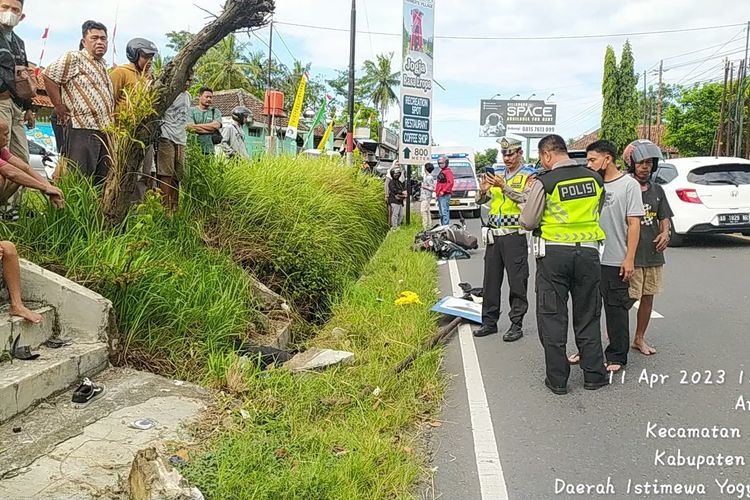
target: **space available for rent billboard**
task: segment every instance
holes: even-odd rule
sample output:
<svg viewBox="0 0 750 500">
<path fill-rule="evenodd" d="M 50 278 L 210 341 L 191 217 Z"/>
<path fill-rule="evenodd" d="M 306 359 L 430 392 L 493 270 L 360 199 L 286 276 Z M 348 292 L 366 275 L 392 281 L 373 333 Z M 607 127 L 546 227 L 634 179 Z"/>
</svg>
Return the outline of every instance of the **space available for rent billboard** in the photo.
<svg viewBox="0 0 750 500">
<path fill-rule="evenodd" d="M 540 100 L 482 100 L 480 104 L 480 137 L 499 137 L 508 133 L 520 135 L 543 135 L 555 133 L 556 117 L 556 104 L 550 104 Z"/>
<path fill-rule="evenodd" d="M 434 34 L 434 0 L 403 0 L 403 7 L 401 93 L 401 114 L 400 118 L 401 132 L 399 151 L 399 161 L 404 164 L 423 164 L 431 160 L 432 98 Z"/>
</svg>

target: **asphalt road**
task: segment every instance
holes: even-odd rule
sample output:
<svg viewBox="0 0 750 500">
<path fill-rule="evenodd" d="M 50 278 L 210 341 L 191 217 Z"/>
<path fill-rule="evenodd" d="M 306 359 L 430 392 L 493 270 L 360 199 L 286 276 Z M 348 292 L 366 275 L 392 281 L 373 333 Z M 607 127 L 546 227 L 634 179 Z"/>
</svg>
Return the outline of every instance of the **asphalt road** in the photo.
<svg viewBox="0 0 750 500">
<path fill-rule="evenodd" d="M 665 317 L 651 320 L 647 337 L 659 353 L 648 358 L 632 350 L 623 383 L 619 375 L 611 385 L 598 391 L 584 391 L 581 369 L 573 366 L 567 396 L 556 396 L 544 387 L 543 352 L 536 332 L 533 257 L 529 290 L 530 310 L 524 325 L 525 337 L 516 343 L 504 343 L 499 334 L 475 340 L 465 327 L 447 346 L 444 369 L 449 378 L 449 391 L 440 419 L 442 424 L 431 437 L 434 490 L 427 493 L 427 498 L 466 499 L 665 498 L 750 498 L 750 300 L 750 238 L 717 235 L 666 251 L 665 292 L 656 298 L 654 309 Z M 481 287 L 483 248 L 469 260 L 455 261 L 460 279 Z M 447 296 L 454 287 L 447 263 L 440 266 L 441 288 Z M 661 427 L 666 432 L 709 432 L 712 437 L 659 437 Z M 507 286 L 502 286 L 503 313 L 499 327 L 502 333 L 508 328 Z M 713 437 L 713 426 L 740 433 L 733 438 Z M 740 395 L 747 399 L 747 411 L 736 409 Z M 469 220 L 468 227 L 478 235 L 479 220 Z M 660 381 L 651 387 L 642 376 Z M 576 485 L 601 485 L 600 491 Z M 569 351 L 573 353 L 572 329 L 569 338 Z M 631 333 L 635 326 L 635 314 L 631 312 Z M 692 493 L 686 493 L 685 485 L 692 485 Z M 738 457 L 730 464 L 726 456 Z M 570 495 L 569 487 L 580 488 Z M 744 369 L 743 384 L 738 379 Z"/>
</svg>

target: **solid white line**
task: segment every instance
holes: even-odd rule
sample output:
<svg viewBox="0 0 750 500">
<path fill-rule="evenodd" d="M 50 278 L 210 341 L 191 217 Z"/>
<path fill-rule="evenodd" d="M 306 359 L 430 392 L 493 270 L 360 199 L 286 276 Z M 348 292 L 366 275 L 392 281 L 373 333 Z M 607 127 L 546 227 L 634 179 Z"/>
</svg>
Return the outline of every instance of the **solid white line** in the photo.
<svg viewBox="0 0 750 500">
<path fill-rule="evenodd" d="M 459 335 L 471 420 L 477 470 L 480 484 L 481 498 L 488 500 L 508 500 L 508 494 L 495 437 L 494 428 L 492 422 L 481 372 L 470 326 L 462 322 L 459 326 Z M 454 294 L 462 293 L 458 285 L 461 281 L 456 261 L 452 259 L 448 261 L 451 280 Z"/>
<path fill-rule="evenodd" d="M 652 319 L 662 319 L 665 317 L 652 309 L 652 311 L 650 317 Z M 633 309 L 637 310 L 641 302 L 637 301 L 633 305 L 632 309 Z"/>
</svg>

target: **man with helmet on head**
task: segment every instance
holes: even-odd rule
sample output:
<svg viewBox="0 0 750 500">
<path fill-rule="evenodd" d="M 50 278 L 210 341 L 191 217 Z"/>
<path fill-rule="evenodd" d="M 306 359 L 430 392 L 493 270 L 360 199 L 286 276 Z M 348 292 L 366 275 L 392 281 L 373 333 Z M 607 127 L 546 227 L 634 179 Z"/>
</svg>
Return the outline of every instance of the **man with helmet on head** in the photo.
<svg viewBox="0 0 750 500">
<path fill-rule="evenodd" d="M 237 106 L 232 111 L 230 125 L 222 128 L 222 142 L 220 146 L 221 151 L 229 157 L 239 156 L 243 158 L 250 158 L 246 146 L 243 125 L 247 123 L 251 123 L 253 118 L 252 113 L 246 106 Z"/>
<path fill-rule="evenodd" d="M 454 185 L 454 175 L 449 166 L 449 161 L 446 155 L 441 155 L 437 161 L 440 171 L 437 176 L 437 181 L 435 191 L 441 225 L 450 225 L 450 201 Z"/>
<path fill-rule="evenodd" d="M 118 66 L 109 74 L 112 81 L 113 93 L 116 102 L 115 111 L 117 112 L 125 101 L 125 90 L 130 88 L 135 85 L 139 78 L 143 78 L 150 80 L 151 76 L 150 71 L 153 58 L 158 54 L 158 50 L 155 44 L 148 40 L 141 38 L 134 38 L 127 43 L 126 50 L 126 56 L 129 62 L 128 64 Z"/>
<path fill-rule="evenodd" d="M 391 217 L 390 223 L 392 231 L 398 229 L 403 220 L 404 214 L 404 201 L 407 197 L 407 192 L 406 185 L 403 179 L 402 174 L 401 166 L 397 164 L 392 167 L 389 173 L 391 178 L 388 183 L 388 199 Z"/>
<path fill-rule="evenodd" d="M 115 102 L 115 120 L 127 101 L 126 91 L 132 89 L 141 80 L 145 85 L 149 85 L 151 81 L 151 64 L 158 51 L 156 45 L 151 41 L 141 38 L 133 38 L 126 45 L 126 57 L 130 63 L 117 66 L 110 74 Z M 149 145 L 145 153 L 141 169 L 141 173 L 138 177 L 136 195 L 138 199 L 130 201 L 142 201 L 147 190 L 152 187 L 153 168 L 155 152 L 153 145 Z"/>
<path fill-rule="evenodd" d="M 510 308 L 509 315 L 511 325 L 503 337 L 503 341 L 510 342 L 518 340 L 523 336 L 522 326 L 524 317 L 528 309 L 527 290 L 529 273 L 528 262 L 528 247 L 525 233 L 521 230 L 519 221 L 523 205 L 526 201 L 531 183 L 530 180 L 536 172 L 535 168 L 529 165 L 523 165 L 523 154 L 522 145 L 519 140 L 508 137 L 501 137 L 497 141 L 500 145 L 505 166 L 496 168 L 491 172 L 486 172 L 481 178 L 477 200 L 480 205 L 490 201 L 487 242 L 484 263 L 483 298 L 482 309 L 482 327 L 474 332 L 474 336 L 479 337 L 497 333 L 497 325 L 501 311 L 500 294 L 504 271 L 508 276 L 510 290 L 509 297 Z"/>
<path fill-rule="evenodd" d="M 639 301 L 635 334 L 632 347 L 645 355 L 655 354 L 656 350 L 645 342 L 645 334 L 653 307 L 654 295 L 662 290 L 662 272 L 665 261 L 663 253 L 668 245 L 670 237 L 670 219 L 673 215 L 663 189 L 660 185 L 652 182 L 652 177 L 662 157 L 660 148 L 648 140 L 640 139 L 629 144 L 624 150 L 623 159 L 629 173 L 640 183 L 643 207 L 645 214 L 641 221 L 640 236 L 635 258 L 635 270 L 629 282 L 629 295 L 631 299 Z"/>
</svg>

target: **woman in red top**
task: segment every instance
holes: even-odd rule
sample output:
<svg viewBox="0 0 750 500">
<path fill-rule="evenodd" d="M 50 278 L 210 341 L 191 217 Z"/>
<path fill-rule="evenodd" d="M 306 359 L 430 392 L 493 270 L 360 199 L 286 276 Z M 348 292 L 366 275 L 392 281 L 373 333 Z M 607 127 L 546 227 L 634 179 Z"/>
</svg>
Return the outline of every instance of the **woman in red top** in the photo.
<svg viewBox="0 0 750 500">
<path fill-rule="evenodd" d="M 441 156 L 438 160 L 438 165 L 441 170 L 437 177 L 437 181 L 435 191 L 440 217 L 441 225 L 450 225 L 450 215 L 449 206 L 454 184 L 454 176 L 452 171 L 449 166 L 449 162 L 447 156 Z"/>
</svg>

